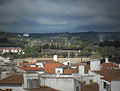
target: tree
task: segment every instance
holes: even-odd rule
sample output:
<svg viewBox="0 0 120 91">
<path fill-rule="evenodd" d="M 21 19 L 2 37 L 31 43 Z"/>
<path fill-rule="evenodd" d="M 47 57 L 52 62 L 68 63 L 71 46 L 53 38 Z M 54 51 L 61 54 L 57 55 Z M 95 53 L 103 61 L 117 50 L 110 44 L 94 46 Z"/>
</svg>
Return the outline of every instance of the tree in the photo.
<svg viewBox="0 0 120 91">
<path fill-rule="evenodd" d="M 68 53 L 67 52 L 63 52 L 62 55 L 65 59 L 68 55 Z"/>
<path fill-rule="evenodd" d="M 72 58 L 75 56 L 74 52 L 71 52 L 70 54 L 70 58 L 71 56 Z"/>
</svg>

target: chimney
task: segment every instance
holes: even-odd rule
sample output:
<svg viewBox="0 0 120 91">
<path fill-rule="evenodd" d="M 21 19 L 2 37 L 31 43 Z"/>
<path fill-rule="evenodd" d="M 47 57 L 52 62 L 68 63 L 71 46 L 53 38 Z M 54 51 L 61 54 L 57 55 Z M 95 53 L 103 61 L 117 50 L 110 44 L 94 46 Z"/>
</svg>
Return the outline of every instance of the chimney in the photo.
<svg viewBox="0 0 120 91">
<path fill-rule="evenodd" d="M 79 66 L 79 73 L 80 75 L 84 75 L 85 71 L 84 69 L 85 69 L 84 65 L 80 65 L 82 66 Z"/>
<path fill-rule="evenodd" d="M 90 62 L 90 70 L 93 71 L 97 71 L 101 70 L 100 60 L 98 59 L 92 59 Z"/>
<path fill-rule="evenodd" d="M 105 63 L 109 63 L 109 59 L 107 58 L 105 58 Z"/>
<path fill-rule="evenodd" d="M 57 54 L 56 56 L 55 54 L 53 59 L 56 61 L 57 61 Z"/>
</svg>

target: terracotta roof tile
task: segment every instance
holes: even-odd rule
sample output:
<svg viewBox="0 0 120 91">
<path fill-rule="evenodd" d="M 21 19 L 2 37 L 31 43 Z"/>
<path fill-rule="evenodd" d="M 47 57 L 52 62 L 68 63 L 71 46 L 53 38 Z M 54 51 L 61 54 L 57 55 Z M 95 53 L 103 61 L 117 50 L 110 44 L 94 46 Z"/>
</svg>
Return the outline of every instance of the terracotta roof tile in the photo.
<svg viewBox="0 0 120 91">
<path fill-rule="evenodd" d="M 86 85 L 82 87 L 81 86 L 81 91 L 99 91 L 99 85 L 96 83 L 91 83 L 93 84 Z"/>
<path fill-rule="evenodd" d="M 55 74 L 55 69 L 56 67 L 60 67 L 64 64 L 59 63 L 55 62 L 57 63 L 46 63 L 44 67 L 44 70 L 49 74 Z"/>
<path fill-rule="evenodd" d="M 93 71 L 97 73 L 97 74 L 101 74 L 99 75 L 104 76 L 103 79 L 110 82 L 113 80 L 118 80 L 119 79 L 120 81 L 120 69 L 110 69 L 112 70 L 108 69 L 110 70 L 105 70 L 97 71 Z"/>
<path fill-rule="evenodd" d="M 39 67 L 19 67 L 19 68 L 24 70 L 27 71 L 40 71 L 38 70 L 43 71 L 43 68 Z"/>
<path fill-rule="evenodd" d="M 73 69 L 63 69 L 63 74 L 72 74 L 73 73 Z"/>
<path fill-rule="evenodd" d="M 63 69 L 63 74 L 67 74 L 78 73 L 78 67 L 74 69 L 73 68 L 65 69 Z"/>
<path fill-rule="evenodd" d="M 108 63 L 104 63 L 102 64 L 102 68 L 103 70 L 113 68 L 118 68 L 118 65 L 116 63 L 110 62 Z"/>
<path fill-rule="evenodd" d="M 23 82 L 23 75 L 21 74 L 14 74 L 6 78 L 0 80 L 0 84 L 22 84 Z"/>
</svg>

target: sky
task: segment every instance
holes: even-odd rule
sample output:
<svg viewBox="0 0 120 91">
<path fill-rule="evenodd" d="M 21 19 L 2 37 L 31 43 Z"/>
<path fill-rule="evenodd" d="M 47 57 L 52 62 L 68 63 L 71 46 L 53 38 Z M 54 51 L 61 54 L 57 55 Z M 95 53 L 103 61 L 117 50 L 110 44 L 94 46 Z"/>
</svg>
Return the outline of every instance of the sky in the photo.
<svg viewBox="0 0 120 91">
<path fill-rule="evenodd" d="M 120 11 L 119 13 L 120 5 L 120 0 L 0 0 L 0 31 L 12 32 L 27 33 L 52 33 L 71 32 L 85 32 L 89 31 L 104 32 L 120 32 Z"/>
</svg>

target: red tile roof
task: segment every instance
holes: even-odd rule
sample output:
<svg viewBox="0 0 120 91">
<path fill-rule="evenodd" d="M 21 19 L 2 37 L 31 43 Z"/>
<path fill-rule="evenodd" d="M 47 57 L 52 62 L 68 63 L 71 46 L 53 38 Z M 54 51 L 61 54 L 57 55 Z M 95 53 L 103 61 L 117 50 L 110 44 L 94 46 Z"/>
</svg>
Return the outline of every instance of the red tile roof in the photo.
<svg viewBox="0 0 120 91">
<path fill-rule="evenodd" d="M 58 67 L 60 67 L 64 64 L 59 63 L 55 62 L 57 63 L 53 63 L 49 62 L 51 63 L 46 63 L 44 67 L 44 70 L 49 74 L 55 74 L 55 68 Z"/>
<path fill-rule="evenodd" d="M 43 68 L 39 67 L 19 67 L 19 68 L 24 70 L 27 71 L 43 71 Z"/>
<path fill-rule="evenodd" d="M 78 73 L 78 68 L 73 69 L 71 68 L 67 69 L 63 69 L 63 74 L 67 74 L 68 75 L 74 73 Z"/>
<path fill-rule="evenodd" d="M 101 74 L 99 75 L 104 76 L 103 79 L 110 82 L 113 80 L 120 80 L 120 69 L 110 69 L 112 70 L 108 69 L 110 70 L 105 70 L 97 71 L 93 71 L 96 72 L 97 74 Z"/>
<path fill-rule="evenodd" d="M 63 74 L 72 74 L 73 73 L 73 69 L 63 69 Z"/>
<path fill-rule="evenodd" d="M 118 68 L 118 65 L 116 63 L 110 62 L 108 63 L 104 63 L 102 64 L 102 68 L 103 70 L 113 68 Z"/>
<path fill-rule="evenodd" d="M 86 85 L 82 87 L 81 86 L 81 91 L 99 91 L 99 85 L 96 83 L 91 83 L 93 84 Z"/>
<path fill-rule="evenodd" d="M 14 74 L 6 78 L 0 80 L 0 84 L 22 84 L 23 82 L 23 75 L 21 74 Z"/>
</svg>

